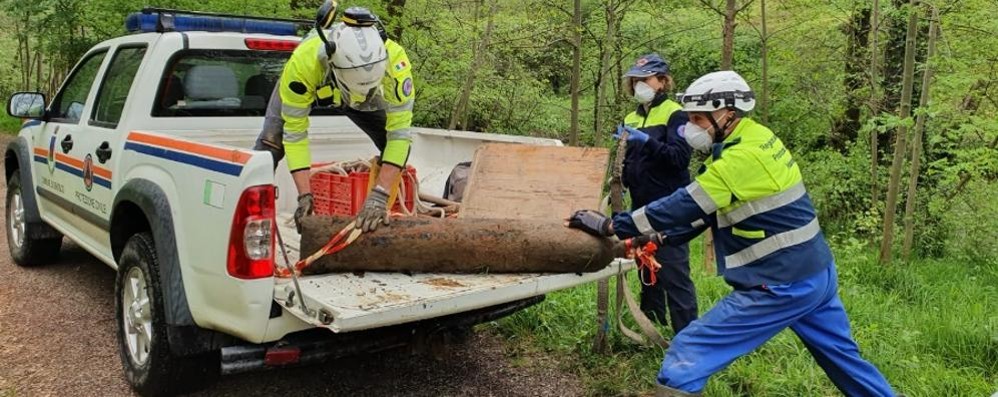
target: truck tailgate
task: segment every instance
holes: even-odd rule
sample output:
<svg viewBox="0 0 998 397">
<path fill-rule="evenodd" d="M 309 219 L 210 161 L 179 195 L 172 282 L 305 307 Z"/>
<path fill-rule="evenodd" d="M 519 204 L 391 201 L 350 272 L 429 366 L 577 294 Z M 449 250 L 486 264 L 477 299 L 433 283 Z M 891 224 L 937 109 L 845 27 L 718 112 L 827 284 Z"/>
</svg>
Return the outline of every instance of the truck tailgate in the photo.
<svg viewBox="0 0 998 397">
<path fill-rule="evenodd" d="M 274 290 L 274 299 L 289 312 L 310 324 L 337 332 L 348 332 L 393 325 L 464 312 L 540 295 L 605 278 L 633 268 L 633 262 L 617 260 L 600 272 L 580 274 L 456 274 L 352 273 L 338 273 L 298 277 L 308 314 L 302 309 L 291 279 L 279 279 Z M 299 258 L 297 232 L 283 219 L 279 223 L 292 264 Z M 284 264 L 279 251 L 277 259 L 278 267 Z"/>
</svg>

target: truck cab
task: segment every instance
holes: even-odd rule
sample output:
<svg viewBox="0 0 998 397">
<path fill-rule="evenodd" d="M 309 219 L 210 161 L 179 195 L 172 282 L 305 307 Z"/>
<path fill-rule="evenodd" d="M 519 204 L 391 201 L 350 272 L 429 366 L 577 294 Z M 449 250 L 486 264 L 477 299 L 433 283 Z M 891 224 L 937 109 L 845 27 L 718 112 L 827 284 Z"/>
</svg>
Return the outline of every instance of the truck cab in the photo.
<svg viewBox="0 0 998 397">
<path fill-rule="evenodd" d="M 608 277 L 631 265 L 621 262 L 592 274 L 538 274 L 468 275 L 381 273 L 312 275 L 293 281 L 274 277 L 275 266 L 283 266 L 282 247 L 293 264 L 299 256 L 299 237 L 290 219 L 296 206 L 293 182 L 283 162 L 275 172 L 270 153 L 252 151 L 270 95 L 287 58 L 300 40 L 303 22 L 149 9 L 128 18 L 130 34 L 99 43 L 84 55 L 49 102 L 43 93 L 16 93 L 8 103 L 8 113 L 25 120 L 16 138 L 6 150 L 8 244 L 15 263 L 25 267 L 54 261 L 65 236 L 117 271 L 115 294 L 120 356 L 128 381 L 143 395 L 170 394 L 202 388 L 221 374 L 324 360 L 360 351 L 384 349 L 504 316 L 540 301 L 545 293 Z M 472 159 L 475 149 L 487 142 L 505 142 L 536 145 L 561 145 L 557 140 L 420 128 L 414 128 L 410 162 L 418 171 L 421 190 L 439 194 L 453 166 Z M 314 109 L 309 137 L 314 159 L 349 160 L 374 156 L 376 149 L 358 127 L 332 109 Z"/>
</svg>

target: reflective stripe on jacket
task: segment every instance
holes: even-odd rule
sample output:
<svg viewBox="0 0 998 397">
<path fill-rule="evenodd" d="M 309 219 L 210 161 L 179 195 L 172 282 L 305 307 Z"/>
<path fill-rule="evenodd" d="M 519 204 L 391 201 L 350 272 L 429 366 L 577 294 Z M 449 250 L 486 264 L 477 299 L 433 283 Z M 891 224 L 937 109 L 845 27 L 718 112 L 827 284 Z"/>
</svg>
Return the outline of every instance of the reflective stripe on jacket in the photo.
<svg viewBox="0 0 998 397">
<path fill-rule="evenodd" d="M 692 150 L 682 137 L 678 136 L 677 129 L 688 121 L 686 114 L 681 111 L 681 105 L 669 99 L 667 93 L 658 95 L 651 103 L 651 108 L 646 112 L 642 104 L 625 118 L 624 123 L 629 126 L 641 130 L 649 135 L 649 140 L 642 144 L 629 144 L 624 161 L 623 182 L 630 192 L 633 210 L 653 201 L 666 196 L 691 183 L 689 165 Z"/>
<path fill-rule="evenodd" d="M 290 171 L 309 168 L 311 160 L 308 142 L 309 114 L 314 102 L 325 106 L 341 104 L 341 93 L 335 86 L 335 81 L 330 74 L 325 46 L 319 37 L 313 32 L 301 42 L 285 65 L 279 84 L 279 94 L 282 102 L 281 115 L 285 122 L 283 141 Z M 404 167 L 408 155 L 411 142 L 411 124 L 415 92 L 410 62 L 404 49 L 396 42 L 388 39 L 385 43 L 388 54 L 386 74 L 382 81 L 383 98 L 376 98 L 376 103 L 354 104 L 347 101 L 353 108 L 382 109 L 386 112 L 387 145 L 381 155 L 382 161 Z"/>
<path fill-rule="evenodd" d="M 622 213 L 614 217 L 614 227 L 619 237 L 625 238 L 657 231 L 665 234 L 671 243 L 689 240 L 709 226 L 713 230 L 719 271 L 728 283 L 738 288 L 745 288 L 794 282 L 816 273 L 832 263 L 832 254 L 821 232 L 816 213 L 804 186 L 799 167 L 782 141 L 767 128 L 748 118 L 743 118 L 732 133 L 723 142 L 714 145 L 712 157 L 706 162 L 703 170 L 690 185 L 631 213 Z"/>
</svg>

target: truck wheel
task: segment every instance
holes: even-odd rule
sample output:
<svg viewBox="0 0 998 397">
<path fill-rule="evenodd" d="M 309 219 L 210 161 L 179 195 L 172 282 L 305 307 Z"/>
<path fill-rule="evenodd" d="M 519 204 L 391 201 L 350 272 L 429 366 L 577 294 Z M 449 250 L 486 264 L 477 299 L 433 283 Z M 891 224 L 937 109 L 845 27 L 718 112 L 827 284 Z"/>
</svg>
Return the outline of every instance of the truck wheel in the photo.
<svg viewBox="0 0 998 397">
<path fill-rule="evenodd" d="M 17 265 L 24 267 L 39 265 L 53 262 L 58 256 L 62 242 L 62 236 L 55 238 L 34 238 L 30 237 L 34 232 L 33 228 L 38 226 L 27 222 L 21 184 L 18 173 L 15 171 L 8 182 L 6 201 L 6 208 L 7 242 L 12 258 Z"/>
<path fill-rule="evenodd" d="M 140 233 L 130 237 L 123 250 L 119 261 L 115 287 L 116 295 L 116 315 L 120 356 L 127 380 L 138 393 L 145 396 L 175 395 L 204 388 L 220 376 L 220 352 L 214 352 L 185 357 L 174 355 L 169 346 L 162 298 L 163 294 L 158 275 L 159 264 L 153 240 L 149 233 Z"/>
</svg>

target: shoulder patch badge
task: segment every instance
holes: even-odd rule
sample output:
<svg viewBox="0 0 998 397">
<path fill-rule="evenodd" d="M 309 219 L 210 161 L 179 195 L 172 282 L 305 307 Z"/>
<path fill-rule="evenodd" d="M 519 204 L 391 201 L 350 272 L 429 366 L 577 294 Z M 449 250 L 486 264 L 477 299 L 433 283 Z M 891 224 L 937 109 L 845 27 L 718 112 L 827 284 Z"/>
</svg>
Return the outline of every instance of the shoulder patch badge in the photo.
<svg viewBox="0 0 998 397">
<path fill-rule="evenodd" d="M 394 68 L 396 72 L 399 72 L 403 71 L 409 66 L 407 62 L 403 60 L 402 60 L 395 64 Z"/>
<path fill-rule="evenodd" d="M 299 95 L 305 95 L 308 91 L 307 87 L 302 82 L 296 81 L 292 81 L 288 86 L 291 91 Z"/>
<path fill-rule="evenodd" d="M 413 91 L 413 84 L 411 76 L 410 78 L 405 79 L 402 85 L 402 92 L 403 96 L 407 97 L 411 95 Z"/>
</svg>

